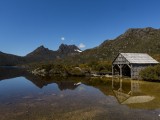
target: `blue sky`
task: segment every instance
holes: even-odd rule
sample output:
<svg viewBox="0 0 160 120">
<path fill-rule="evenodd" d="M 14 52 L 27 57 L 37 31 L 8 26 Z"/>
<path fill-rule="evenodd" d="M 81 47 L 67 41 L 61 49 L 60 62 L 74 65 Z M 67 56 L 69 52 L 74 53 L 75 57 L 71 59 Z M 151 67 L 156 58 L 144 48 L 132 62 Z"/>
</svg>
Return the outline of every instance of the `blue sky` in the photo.
<svg viewBox="0 0 160 120">
<path fill-rule="evenodd" d="M 70 44 L 74 44 L 78 46 L 81 44 L 81 49 L 83 50 L 97 46 L 107 39 L 113 39 L 123 33 L 129 28 L 139 28 L 148 27 L 159 28 L 160 24 L 160 0 L 0 0 L 0 51 L 14 54 L 23 56 L 32 51 L 39 46 L 43 45 L 48 48 L 56 51 L 61 43 Z"/>
</svg>

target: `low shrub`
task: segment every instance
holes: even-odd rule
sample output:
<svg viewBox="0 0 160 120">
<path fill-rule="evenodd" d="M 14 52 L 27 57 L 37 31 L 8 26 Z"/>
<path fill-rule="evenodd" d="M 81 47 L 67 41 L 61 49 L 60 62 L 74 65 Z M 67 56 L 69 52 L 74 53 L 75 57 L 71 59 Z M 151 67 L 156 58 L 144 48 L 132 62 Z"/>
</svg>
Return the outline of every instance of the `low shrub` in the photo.
<svg viewBox="0 0 160 120">
<path fill-rule="evenodd" d="M 150 66 L 142 70 L 141 69 L 140 76 L 143 80 L 160 80 L 160 65 L 155 65 L 157 66 Z"/>
</svg>

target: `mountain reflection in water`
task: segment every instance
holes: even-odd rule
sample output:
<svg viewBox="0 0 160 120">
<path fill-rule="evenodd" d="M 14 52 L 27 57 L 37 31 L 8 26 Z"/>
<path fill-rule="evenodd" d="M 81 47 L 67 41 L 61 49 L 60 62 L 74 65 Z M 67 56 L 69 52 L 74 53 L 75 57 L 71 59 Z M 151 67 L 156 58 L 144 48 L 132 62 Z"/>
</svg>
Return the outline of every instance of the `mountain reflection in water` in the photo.
<svg viewBox="0 0 160 120">
<path fill-rule="evenodd" d="M 54 78 L 56 79 L 44 80 L 43 78 L 36 76 L 35 76 L 24 69 L 23 68 L 9 67 L 0 67 L 0 81 L 14 78 L 19 77 L 24 77 L 28 80 L 29 80 L 38 87 L 40 88 L 44 88 L 43 87 L 48 85 L 49 84 L 56 83 L 58 86 L 60 90 L 72 89 L 74 90 L 77 86 L 73 84 L 76 83 L 72 81 L 68 81 L 63 78 L 57 77 Z"/>
<path fill-rule="evenodd" d="M 19 120 L 31 120 L 29 119 L 40 120 L 56 119 L 63 120 L 63 119 L 70 120 L 77 120 L 88 119 L 101 120 L 107 119 L 112 120 L 119 119 L 117 120 L 131 119 L 158 120 L 160 112 L 160 87 L 159 83 L 146 82 L 140 81 L 135 81 L 128 79 L 123 79 L 114 78 L 110 79 L 92 78 L 80 78 L 74 77 L 66 78 L 56 77 L 51 79 L 47 78 L 41 78 L 33 75 L 26 71 L 25 69 L 12 67 L 0 67 L 0 108 L 0 116 L 1 120 L 10 120 L 14 119 Z M 79 85 L 75 85 L 79 82 L 83 83 Z"/>
</svg>

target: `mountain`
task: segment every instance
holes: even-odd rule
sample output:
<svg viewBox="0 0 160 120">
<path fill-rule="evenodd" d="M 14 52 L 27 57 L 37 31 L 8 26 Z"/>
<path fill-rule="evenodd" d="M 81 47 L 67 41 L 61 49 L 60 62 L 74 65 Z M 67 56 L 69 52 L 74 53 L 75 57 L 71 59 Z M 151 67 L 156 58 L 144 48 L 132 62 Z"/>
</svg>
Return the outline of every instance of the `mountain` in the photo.
<svg viewBox="0 0 160 120">
<path fill-rule="evenodd" d="M 58 56 L 57 51 L 53 51 L 48 49 L 49 48 L 45 48 L 43 45 L 39 47 L 32 52 L 26 55 L 25 58 L 28 62 L 36 62 L 45 61 L 48 60 L 46 61 L 56 59 L 57 54 Z"/>
<path fill-rule="evenodd" d="M 79 55 L 77 55 L 72 58 L 67 58 L 68 61 L 72 62 L 77 61 L 80 63 L 90 62 L 96 60 L 94 61 L 101 60 L 107 60 L 112 61 L 118 53 L 123 52 L 127 52 L 134 53 L 132 52 L 141 53 L 147 53 L 151 55 L 152 56 L 159 55 L 160 57 L 160 29 L 156 29 L 149 27 L 145 28 L 135 28 L 129 29 L 123 34 L 119 36 L 113 40 L 105 40 L 102 44 L 97 47 L 90 49 L 86 50 Z"/>
<path fill-rule="evenodd" d="M 78 53 L 82 52 L 77 46 L 73 45 L 70 45 L 62 44 L 58 47 L 60 48 L 56 51 L 58 52 L 59 56 L 63 57 L 77 54 Z"/>
<path fill-rule="evenodd" d="M 77 50 L 81 50 L 77 47 L 78 46 L 72 45 L 61 44 L 59 47 L 58 52 L 62 53 L 63 54 L 77 53 Z"/>
<path fill-rule="evenodd" d="M 58 47 L 60 48 L 56 51 L 50 50 L 49 49 L 44 47 L 43 45 L 39 47 L 32 52 L 26 55 L 25 57 L 28 62 L 36 62 L 45 61 L 49 61 L 54 60 L 58 58 L 63 58 L 68 56 L 72 56 L 77 54 L 80 52 L 78 51 L 82 51 L 76 46 L 74 45 L 70 45 L 62 44 Z"/>
<path fill-rule="evenodd" d="M 156 29 L 149 27 L 145 28 L 133 28 L 129 29 L 123 34 L 119 36 L 113 40 L 105 40 L 103 43 L 96 47 L 91 49 L 86 50 L 82 52 L 77 46 L 73 45 L 68 45 L 62 44 L 60 45 L 58 50 L 54 51 L 44 47 L 45 46 L 41 46 L 36 49 L 32 52 L 28 54 L 24 57 L 17 56 L 15 55 L 7 54 L 0 52 L 0 65 L 14 65 L 34 62 L 49 61 L 53 61 L 58 59 L 58 63 L 61 58 L 62 62 L 74 64 L 75 63 L 85 63 L 95 61 L 103 60 L 112 61 L 118 53 L 123 52 L 129 52 L 134 53 L 132 52 L 141 53 L 147 53 L 151 55 L 152 56 L 159 56 L 156 58 L 160 58 L 160 29 Z"/>
<path fill-rule="evenodd" d="M 26 64 L 34 62 L 40 62 L 49 61 L 53 61 L 58 58 L 64 58 L 68 56 L 70 56 L 70 57 L 80 53 L 81 51 L 77 46 L 73 45 L 70 45 L 62 44 L 58 47 L 60 48 L 56 51 L 50 50 L 49 49 L 44 47 L 43 45 L 39 47 L 32 52 L 23 57 L 14 55 L 1 52 L 0 53 L 0 66 L 4 66 L 8 65 L 9 66 L 13 66 L 22 64 Z"/>
</svg>

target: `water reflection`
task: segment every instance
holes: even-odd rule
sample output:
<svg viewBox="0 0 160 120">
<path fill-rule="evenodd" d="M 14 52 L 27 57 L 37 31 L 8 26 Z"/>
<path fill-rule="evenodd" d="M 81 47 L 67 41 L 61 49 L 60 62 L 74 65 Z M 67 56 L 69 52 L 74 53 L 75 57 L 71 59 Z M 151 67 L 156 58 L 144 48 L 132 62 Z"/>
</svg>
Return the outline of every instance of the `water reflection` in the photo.
<svg viewBox="0 0 160 120">
<path fill-rule="evenodd" d="M 74 86 L 75 82 L 69 80 L 65 80 L 68 78 L 64 78 L 56 77 L 53 79 L 46 79 L 36 76 L 34 76 L 34 75 L 30 73 L 26 70 L 22 68 L 10 67 L 0 67 L 0 81 L 5 80 L 9 80 L 13 78 L 21 77 L 25 77 L 26 79 L 30 81 L 38 87 L 40 88 L 44 88 L 43 87 L 48 85 L 49 84 L 55 83 L 57 84 L 59 89 L 62 90 L 70 89 L 73 90 L 77 87 L 79 86 L 75 85 Z"/>
<path fill-rule="evenodd" d="M 159 84 L 160 83 L 145 82 L 128 79 L 122 79 L 113 77 L 112 80 L 102 81 L 104 80 L 98 80 L 96 79 L 95 81 L 87 78 L 62 78 L 58 77 L 45 79 L 40 77 L 35 76 L 25 70 L 26 69 L 11 67 L 0 67 L 0 81 L 5 80 L 11 80 L 11 78 L 23 77 L 30 81 L 39 88 L 41 89 L 44 87 L 54 83 L 58 88 L 60 91 L 71 90 L 75 90 L 79 85 L 74 84 L 80 82 L 81 82 L 85 85 L 89 86 L 93 86 L 98 89 L 107 96 L 109 95 L 114 96 L 120 104 L 125 104 L 131 107 L 146 108 L 146 107 L 151 108 L 159 108 L 160 106 L 160 104 L 156 101 L 160 100 L 160 96 L 159 91 L 160 89 L 157 84 Z M 150 106 L 145 106 L 145 102 L 146 103 L 150 102 Z M 152 86 L 152 90 L 149 90 L 149 87 Z M 158 92 L 154 92 L 154 91 L 158 91 Z"/>
<path fill-rule="evenodd" d="M 111 79 L 91 78 L 62 78 L 58 77 L 52 78 L 42 78 L 34 76 L 23 69 L 17 68 L 0 68 L 0 120 L 47 120 L 51 119 L 66 120 L 80 120 L 84 119 L 105 120 L 116 120 L 133 119 L 158 120 L 160 112 L 160 92 L 159 94 L 160 89 L 159 84 L 155 83 L 138 81 L 134 81 L 126 79 L 119 79 L 115 78 Z M 83 84 L 74 84 L 80 82 Z"/>
<path fill-rule="evenodd" d="M 146 95 L 142 93 L 141 92 L 140 88 L 140 84 L 138 80 L 136 81 L 129 79 L 127 79 L 127 84 L 126 81 L 123 85 L 123 82 L 124 80 L 120 78 L 112 78 L 112 86 L 113 92 L 115 96 L 121 105 L 122 104 L 128 104 L 139 103 L 143 103 L 152 101 L 155 97 L 153 96 Z M 125 86 L 128 86 L 128 89 L 125 89 Z"/>
</svg>

